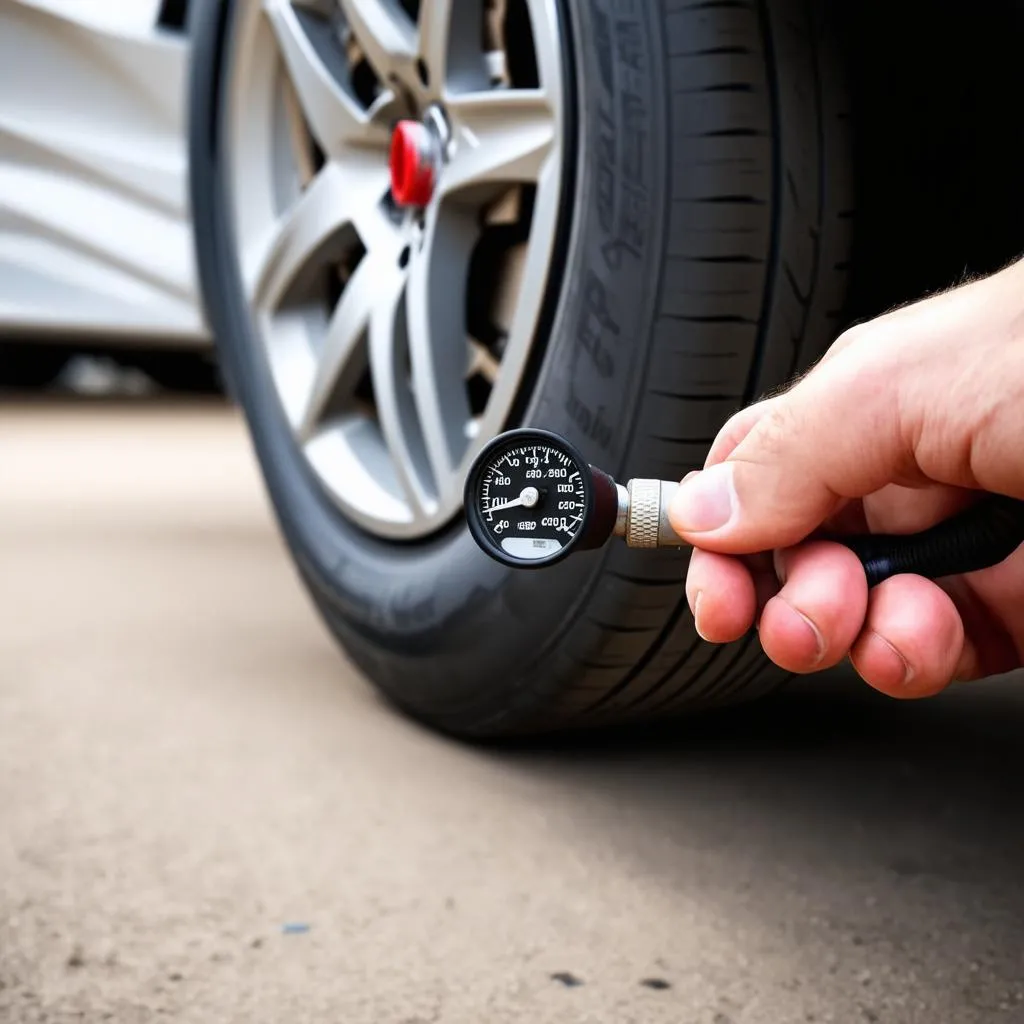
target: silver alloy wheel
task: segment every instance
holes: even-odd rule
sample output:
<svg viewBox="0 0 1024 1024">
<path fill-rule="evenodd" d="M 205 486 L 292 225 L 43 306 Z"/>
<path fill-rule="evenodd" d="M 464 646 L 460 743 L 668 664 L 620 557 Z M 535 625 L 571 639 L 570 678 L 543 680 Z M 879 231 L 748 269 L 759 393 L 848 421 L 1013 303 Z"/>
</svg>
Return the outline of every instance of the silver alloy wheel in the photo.
<svg viewBox="0 0 1024 1024">
<path fill-rule="evenodd" d="M 411 0 L 242 0 L 230 78 L 229 116 L 232 205 L 243 279 L 277 392 L 298 444 L 335 503 L 357 524 L 383 537 L 412 540 L 436 530 L 459 510 L 467 466 L 481 446 L 504 427 L 516 399 L 536 333 L 554 248 L 562 180 L 563 99 L 560 28 L 556 0 L 421 0 L 419 19 L 410 18 Z M 422 210 L 400 209 L 391 197 L 388 155 L 393 126 L 400 117 L 421 120 L 442 135 L 443 159 L 430 201 Z M 511 4 L 529 13 L 515 41 L 502 37 Z"/>
</svg>

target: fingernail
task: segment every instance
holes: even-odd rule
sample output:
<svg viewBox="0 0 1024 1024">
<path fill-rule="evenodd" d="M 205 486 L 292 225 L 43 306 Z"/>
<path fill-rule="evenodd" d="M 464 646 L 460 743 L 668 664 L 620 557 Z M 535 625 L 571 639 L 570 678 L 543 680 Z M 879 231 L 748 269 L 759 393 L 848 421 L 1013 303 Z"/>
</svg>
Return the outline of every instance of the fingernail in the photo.
<svg viewBox="0 0 1024 1024">
<path fill-rule="evenodd" d="M 875 648 L 874 654 L 888 662 L 893 676 L 900 679 L 898 686 L 906 688 L 912 680 L 914 675 L 912 667 L 899 650 L 883 636 L 871 629 L 866 642 Z"/>
<path fill-rule="evenodd" d="M 813 639 L 815 650 L 814 659 L 809 668 L 814 668 L 822 662 L 826 652 L 826 643 L 820 630 L 810 618 L 779 595 L 780 598 L 788 609 L 800 620 Z"/>
<path fill-rule="evenodd" d="M 701 627 L 700 620 L 700 609 L 703 593 L 702 591 L 698 591 L 694 601 L 693 610 L 695 630 L 701 638 L 706 641 L 708 639 Z"/>
<path fill-rule="evenodd" d="M 671 516 L 675 528 L 684 533 L 702 533 L 717 530 L 727 525 L 732 518 L 737 507 L 737 503 L 733 479 L 733 467 L 728 463 L 721 463 L 687 478 L 682 482 L 672 501 Z"/>
</svg>

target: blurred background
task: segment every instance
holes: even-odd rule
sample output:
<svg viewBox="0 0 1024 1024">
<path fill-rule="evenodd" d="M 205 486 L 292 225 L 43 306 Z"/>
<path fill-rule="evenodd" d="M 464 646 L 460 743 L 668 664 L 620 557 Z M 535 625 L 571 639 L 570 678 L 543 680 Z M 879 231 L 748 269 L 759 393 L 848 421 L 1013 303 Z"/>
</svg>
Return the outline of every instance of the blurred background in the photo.
<svg viewBox="0 0 1024 1024">
<path fill-rule="evenodd" d="M 751 644 L 715 658 L 691 631 L 678 560 L 588 562 L 529 590 L 473 560 L 453 500 L 473 449 L 512 420 L 565 423 L 594 456 L 675 476 L 700 460 L 719 419 L 770 377 L 799 367 L 846 325 L 1014 258 L 1024 236 L 1019 110 L 1024 12 L 1019 4 L 851 3 L 823 4 L 431 1 L 0 0 L 0 1020 L 470 1022 L 1024 1022 L 1024 890 L 1019 678 L 959 686 L 927 704 L 896 705 L 843 671 L 787 685 L 769 698 L 727 708 L 741 686 L 751 698 L 779 685 Z M 598 118 L 606 71 L 628 96 L 642 94 L 647 54 L 670 101 L 649 100 L 687 142 L 663 153 L 658 134 L 615 122 L 619 161 L 639 145 L 635 182 L 654 166 L 675 191 L 646 215 L 678 232 L 636 273 L 698 263 L 728 277 L 675 277 L 683 305 L 629 287 L 631 260 L 600 268 L 601 309 L 575 234 L 545 218 L 545 195 L 601 231 Z M 440 133 L 436 197 L 406 209 L 382 154 L 398 116 Z M 613 346 L 609 322 L 636 341 L 634 359 L 687 393 L 655 423 L 639 370 L 605 387 L 569 345 Z M 460 442 L 442 479 L 426 394 L 434 394 Z M 481 17 L 483 44 L 469 31 L 431 57 L 426 26 L 434 9 L 444 26 Z M 265 180 L 222 170 L 255 163 L 271 125 L 288 127 Z M 373 360 L 373 323 L 397 288 L 386 366 Z M 528 656 L 558 635 L 567 664 L 540 675 Z M 549 623 L 584 588 L 594 603 L 556 635 Z M 336 167 L 349 177 L 303 220 L 308 199 Z M 458 388 L 437 385 L 454 322 Z M 614 203 L 619 230 L 641 208 L 623 183 Z M 704 152 L 695 127 L 752 149 Z M 435 91 L 435 60 L 473 99 Z M 406 307 L 419 267 L 440 292 Z M 344 111 L 338 151 L 321 113 L 332 101 Z M 380 486 L 363 505 L 345 487 L 361 472 Z M 225 216 L 274 193 L 262 221 Z M 746 325 L 711 323 L 753 301 L 757 315 Z M 362 315 L 355 304 L 361 266 L 375 268 Z M 551 84 L 562 60 L 578 74 L 564 96 Z M 343 359 L 335 324 L 361 315 Z M 738 234 L 757 247 L 720 270 Z M 601 447 L 603 416 L 630 438 Z M 250 112 L 220 137 L 224 125 L 239 94 Z M 473 243 L 440 245 L 472 221 Z M 731 377 L 706 375 L 727 348 Z M 785 304 L 790 281 L 809 313 Z M 693 199 L 708 180 L 722 201 Z"/>
</svg>

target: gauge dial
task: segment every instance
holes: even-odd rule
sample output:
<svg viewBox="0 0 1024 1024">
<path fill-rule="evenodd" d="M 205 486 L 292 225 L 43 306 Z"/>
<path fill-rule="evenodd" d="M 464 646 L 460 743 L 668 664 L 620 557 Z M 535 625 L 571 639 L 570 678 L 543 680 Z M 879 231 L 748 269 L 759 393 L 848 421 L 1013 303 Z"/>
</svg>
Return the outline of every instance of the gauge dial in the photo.
<svg viewBox="0 0 1024 1024">
<path fill-rule="evenodd" d="M 592 470 L 568 442 L 544 431 L 522 430 L 500 435 L 479 454 L 467 482 L 466 495 L 467 518 L 475 540 L 493 557 L 509 565 L 539 567 L 564 558 L 586 530 L 593 502 Z"/>
</svg>

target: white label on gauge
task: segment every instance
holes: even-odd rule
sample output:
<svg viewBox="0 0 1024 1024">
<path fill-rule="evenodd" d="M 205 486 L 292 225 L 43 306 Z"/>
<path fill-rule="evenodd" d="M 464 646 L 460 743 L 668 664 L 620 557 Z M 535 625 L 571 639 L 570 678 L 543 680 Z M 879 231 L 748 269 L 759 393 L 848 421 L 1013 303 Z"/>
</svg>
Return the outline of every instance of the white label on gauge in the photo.
<svg viewBox="0 0 1024 1024">
<path fill-rule="evenodd" d="M 501 547 L 506 553 L 514 557 L 524 559 L 536 559 L 543 558 L 560 550 L 563 546 L 557 538 L 506 537 L 501 540 Z"/>
</svg>

